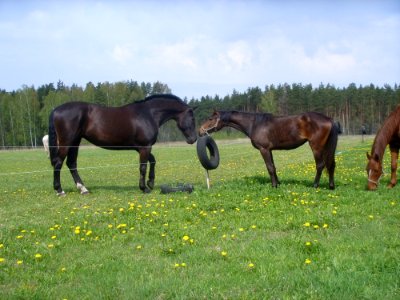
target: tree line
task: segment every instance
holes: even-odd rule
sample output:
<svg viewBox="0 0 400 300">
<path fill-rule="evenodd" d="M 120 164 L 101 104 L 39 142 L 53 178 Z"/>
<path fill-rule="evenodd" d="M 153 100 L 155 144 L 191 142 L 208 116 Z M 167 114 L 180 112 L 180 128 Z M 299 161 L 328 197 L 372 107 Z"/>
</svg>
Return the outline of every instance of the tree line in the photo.
<svg viewBox="0 0 400 300">
<path fill-rule="evenodd" d="M 195 114 L 197 124 L 203 121 L 211 114 L 214 109 L 227 110 L 237 110 L 251 112 L 268 112 L 278 115 L 286 115 L 295 114 L 307 111 L 315 111 L 323 113 L 340 123 L 344 134 L 360 134 L 362 129 L 367 133 L 372 134 L 376 132 L 384 120 L 395 107 L 400 104 L 400 89 L 397 83 L 393 86 L 387 85 L 381 87 L 371 84 L 367 86 L 357 86 L 353 83 L 343 88 L 338 88 L 330 84 L 314 87 L 310 84 L 305 85 L 296 83 L 290 84 L 285 83 L 276 86 L 271 84 L 264 87 L 251 87 L 243 92 L 234 91 L 225 97 L 205 95 L 199 99 L 182 99 L 190 105 L 197 108 Z M 160 82 L 148 83 L 130 80 L 113 83 L 106 82 L 94 84 L 90 81 L 84 88 L 77 85 L 67 86 L 61 81 L 56 84 L 45 84 L 37 88 L 26 86 L 11 92 L 0 90 L 0 148 L 27 146 L 34 147 L 41 145 L 41 139 L 47 132 L 49 115 L 52 109 L 65 102 L 79 100 L 109 106 L 119 106 L 137 101 L 154 94 L 172 92 L 168 85 Z M 167 123 L 160 130 L 159 141 L 165 141 L 183 140 L 183 136 L 173 123 Z"/>
</svg>

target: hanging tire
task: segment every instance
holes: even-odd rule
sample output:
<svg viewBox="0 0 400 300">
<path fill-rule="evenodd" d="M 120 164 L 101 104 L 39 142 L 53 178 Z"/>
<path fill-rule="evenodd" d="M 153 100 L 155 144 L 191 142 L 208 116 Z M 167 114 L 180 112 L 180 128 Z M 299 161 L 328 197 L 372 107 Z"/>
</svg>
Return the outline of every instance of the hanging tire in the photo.
<svg viewBox="0 0 400 300">
<path fill-rule="evenodd" d="M 199 160 L 203 167 L 207 170 L 212 170 L 217 168 L 219 164 L 219 153 L 218 148 L 215 142 L 211 137 L 211 136 L 206 135 L 197 139 L 197 153 Z"/>
</svg>

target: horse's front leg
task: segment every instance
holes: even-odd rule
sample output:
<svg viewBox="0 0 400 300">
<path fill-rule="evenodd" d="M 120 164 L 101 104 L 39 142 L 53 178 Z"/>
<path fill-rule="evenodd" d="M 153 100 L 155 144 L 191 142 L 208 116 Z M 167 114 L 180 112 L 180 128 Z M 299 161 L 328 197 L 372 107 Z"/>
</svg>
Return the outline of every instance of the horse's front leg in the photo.
<svg viewBox="0 0 400 300">
<path fill-rule="evenodd" d="M 388 183 L 388 188 L 392 188 L 396 185 L 397 181 L 397 172 L 396 174 L 398 163 L 398 158 L 399 150 L 398 148 L 390 147 L 391 155 L 391 180 L 389 184 Z"/>
<path fill-rule="evenodd" d="M 151 189 L 155 188 L 154 187 L 155 175 L 155 167 L 156 161 L 154 155 L 150 153 L 148 158 L 149 162 L 150 169 L 149 170 L 149 179 L 147 182 L 147 186 Z"/>
<path fill-rule="evenodd" d="M 149 193 L 151 191 L 146 185 L 145 181 L 147 169 L 147 165 L 149 158 L 151 150 L 151 147 L 148 148 L 146 147 L 139 149 L 140 164 L 139 169 L 140 173 L 139 184 L 140 189 L 145 193 Z"/>
<path fill-rule="evenodd" d="M 277 187 L 280 182 L 279 181 L 276 173 L 276 169 L 274 164 L 273 157 L 271 150 L 263 148 L 261 148 L 260 151 L 262 156 L 264 160 L 271 179 L 272 185 L 273 187 Z"/>
</svg>

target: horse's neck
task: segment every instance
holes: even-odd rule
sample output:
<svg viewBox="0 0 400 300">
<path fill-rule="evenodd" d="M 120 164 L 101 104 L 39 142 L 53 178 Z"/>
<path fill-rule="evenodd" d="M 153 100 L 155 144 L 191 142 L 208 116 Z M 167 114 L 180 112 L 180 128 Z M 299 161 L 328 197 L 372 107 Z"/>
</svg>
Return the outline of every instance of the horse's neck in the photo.
<svg viewBox="0 0 400 300">
<path fill-rule="evenodd" d="M 373 155 L 378 155 L 378 157 L 382 160 L 386 147 L 390 142 L 394 134 L 395 136 L 399 130 L 400 122 L 399 117 L 395 117 L 393 114 L 391 117 L 386 120 L 382 127 L 379 131 L 375 138 L 371 153 Z M 396 122 L 396 124 L 391 124 L 392 122 Z M 400 109 L 398 113 L 400 114 Z"/>
<path fill-rule="evenodd" d="M 234 128 L 242 132 L 249 137 L 250 137 L 252 129 L 254 122 L 254 116 L 251 114 L 246 114 L 238 112 L 232 112 L 226 122 L 227 126 Z"/>
<path fill-rule="evenodd" d="M 172 104 L 166 107 L 164 106 L 166 105 L 154 105 L 151 110 L 153 115 L 153 118 L 158 121 L 159 126 L 163 125 L 163 124 L 172 119 L 176 119 L 177 114 L 178 114 L 183 111 L 182 110 L 179 106 L 179 109 L 174 103 L 170 103 Z"/>
</svg>

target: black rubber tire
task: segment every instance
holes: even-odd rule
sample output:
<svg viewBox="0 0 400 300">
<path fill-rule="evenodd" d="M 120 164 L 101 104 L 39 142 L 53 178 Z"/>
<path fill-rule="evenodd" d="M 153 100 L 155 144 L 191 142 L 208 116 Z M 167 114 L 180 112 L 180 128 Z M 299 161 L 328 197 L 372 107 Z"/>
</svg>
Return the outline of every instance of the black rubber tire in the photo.
<svg viewBox="0 0 400 300">
<path fill-rule="evenodd" d="M 215 142 L 211 137 L 212 136 L 205 135 L 207 136 L 199 137 L 197 140 L 197 153 L 199 160 L 203 167 L 207 170 L 212 170 L 217 168 L 219 164 L 220 157 L 219 156 L 219 151 L 217 146 Z M 209 152 L 210 155 L 208 155 L 208 150 Z"/>
</svg>

